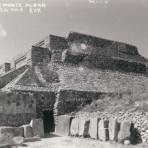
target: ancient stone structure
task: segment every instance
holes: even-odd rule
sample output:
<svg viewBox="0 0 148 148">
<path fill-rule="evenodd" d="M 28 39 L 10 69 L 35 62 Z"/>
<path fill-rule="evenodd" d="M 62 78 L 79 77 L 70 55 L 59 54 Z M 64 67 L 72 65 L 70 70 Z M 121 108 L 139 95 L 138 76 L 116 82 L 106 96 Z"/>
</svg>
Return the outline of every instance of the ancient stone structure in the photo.
<svg viewBox="0 0 148 148">
<path fill-rule="evenodd" d="M 60 135 L 69 136 L 70 134 L 70 126 L 72 118 L 71 116 L 65 115 L 61 115 L 63 116 L 58 116 L 58 120 L 56 121 L 58 121 L 56 127 L 55 132 L 59 134 Z"/>
<path fill-rule="evenodd" d="M 0 98 L 0 126 L 7 125 L 15 126 L 29 123 L 32 118 L 42 118 L 44 122 L 44 130 L 48 132 L 53 131 L 57 120 L 56 116 L 79 110 L 79 108 L 84 106 L 90 103 L 94 100 L 103 99 L 108 96 L 121 96 L 125 94 L 135 96 L 132 94 L 139 95 L 148 88 L 147 67 L 148 60 L 141 56 L 135 46 L 119 42 L 104 39 L 74 32 L 70 32 L 66 38 L 53 35 L 50 35 L 41 41 L 33 45 L 31 49 L 24 54 L 17 57 L 13 62 L 2 67 L 0 79 L 0 88 L 2 92 Z"/>
<path fill-rule="evenodd" d="M 4 64 L 0 66 L 0 73 L 1 75 L 6 73 L 7 72 L 11 69 L 11 64 L 9 63 L 4 63 Z"/>
<path fill-rule="evenodd" d="M 44 137 L 44 131 L 43 120 L 41 119 L 33 119 L 32 121 L 31 119 L 30 126 L 32 127 L 33 131 L 33 135 L 35 136 Z"/>
<path fill-rule="evenodd" d="M 72 32 L 70 34 L 69 32 L 68 40 L 67 38 L 70 47 L 70 51 L 69 51 L 72 56 L 72 57 L 76 58 L 75 62 L 80 63 L 78 62 L 82 62 L 92 67 L 93 66 L 99 68 L 124 71 L 128 72 L 145 73 L 146 71 L 146 65 L 147 61 L 144 57 L 140 56 L 140 55 L 136 47 L 132 45 L 127 44 L 120 42 L 113 41 L 99 38 L 83 34 Z M 70 56 L 69 60 L 73 60 Z"/>
<path fill-rule="evenodd" d="M 134 144 L 135 144 L 143 142 L 148 142 L 148 113 L 146 112 L 140 112 L 135 111 L 134 113 L 132 112 L 117 112 L 113 113 L 107 112 L 102 112 L 98 111 L 96 112 L 91 112 L 93 113 L 87 112 L 79 112 L 73 117 L 78 118 L 82 117 L 85 118 L 90 119 L 90 121 L 95 118 L 98 118 L 104 120 L 108 120 L 109 122 L 109 138 L 111 141 L 115 141 L 122 142 L 125 140 L 129 139 L 133 145 Z M 95 126 L 94 124 L 95 129 L 97 125 L 97 122 L 94 122 Z M 95 135 L 97 133 L 98 135 L 99 130 L 95 131 Z M 90 133 L 90 138 L 94 138 L 91 135 Z M 91 128 L 91 123 L 89 128 L 90 130 Z M 98 139 L 100 138 L 98 137 L 97 137 Z"/>
</svg>

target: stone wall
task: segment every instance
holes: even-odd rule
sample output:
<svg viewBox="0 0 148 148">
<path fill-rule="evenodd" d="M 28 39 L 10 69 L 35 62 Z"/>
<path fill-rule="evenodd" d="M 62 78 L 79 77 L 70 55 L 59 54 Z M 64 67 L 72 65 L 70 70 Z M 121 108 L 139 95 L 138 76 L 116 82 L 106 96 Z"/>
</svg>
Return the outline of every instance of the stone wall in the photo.
<svg viewBox="0 0 148 148">
<path fill-rule="evenodd" d="M 133 144 L 137 144 L 143 142 L 148 142 L 148 113 L 146 112 L 140 112 L 136 111 L 138 112 L 117 112 L 112 114 L 108 112 L 91 112 L 93 113 L 85 112 L 79 112 L 74 115 L 75 114 L 62 115 L 57 117 L 56 132 L 62 135 L 67 135 L 83 137 L 87 137 L 98 140 L 105 141 L 109 140 L 112 141 L 121 142 L 125 144 L 129 144 L 129 143 Z M 66 129 L 62 128 L 65 124 L 66 125 Z"/>
<path fill-rule="evenodd" d="M 14 70 L 15 69 L 28 65 L 35 66 L 33 65 L 43 64 L 51 62 L 64 62 L 74 64 L 84 64 L 91 67 L 93 66 L 96 68 L 109 69 L 119 71 L 129 72 L 142 73 L 146 74 L 146 63 L 148 63 L 148 60 L 140 55 L 136 47 L 135 46 L 124 43 L 118 42 L 113 41 L 92 36 L 74 32 L 70 32 L 67 38 L 62 37 L 53 35 L 49 35 L 46 39 L 34 45 L 29 51 L 24 54 L 19 56 L 13 61 L 14 66 Z"/>
<path fill-rule="evenodd" d="M 56 114 L 60 113 L 61 115 L 67 113 L 75 111 L 90 101 L 97 99 L 105 99 L 110 98 L 110 100 L 115 98 L 119 98 L 118 100 L 126 101 L 123 99 L 126 98 L 127 104 L 129 100 L 137 101 L 140 98 L 144 98 L 143 96 L 147 97 L 148 93 L 148 78 L 145 76 L 140 74 L 136 74 L 130 73 L 131 74 L 117 72 L 109 71 L 105 71 L 98 69 L 96 69 L 85 67 L 81 65 L 80 66 L 56 64 L 54 63 L 53 65 L 49 64 L 48 67 L 51 71 L 55 71 L 59 76 L 59 92 L 57 95 L 57 100 L 55 104 L 55 114 Z M 99 94 L 104 94 L 100 97 Z M 61 94 L 60 92 L 61 89 Z M 84 103 L 81 102 L 83 101 Z"/>
<path fill-rule="evenodd" d="M 68 38 L 67 37 L 69 48 L 69 54 L 66 55 L 66 63 L 67 61 L 74 64 L 86 63 L 84 64 L 91 67 L 92 67 L 104 69 L 109 69 L 117 71 L 129 72 L 142 73 L 146 74 L 147 70 L 146 63 L 148 63 L 148 60 L 140 55 L 137 48 L 135 46 L 120 42 L 117 42 L 109 40 L 99 38 L 88 35 L 83 34 L 74 32 L 70 32 Z M 75 60 L 71 60 L 72 57 Z"/>
<path fill-rule="evenodd" d="M 36 101 L 33 97 L 32 93 L 22 93 L 24 92 L 18 93 L 13 92 L 8 93 L 0 92 L 0 126 L 19 126 L 30 121 L 33 117 L 36 117 Z"/>
<path fill-rule="evenodd" d="M 36 118 L 36 114 L 34 113 L 24 113 L 10 114 L 6 114 L 0 113 L 0 126 L 12 126 L 14 127 L 21 126 L 21 125 L 30 123 L 31 119 Z"/>
<path fill-rule="evenodd" d="M 19 126 L 23 124 L 29 123 L 31 119 L 36 118 L 42 118 L 43 116 L 43 114 L 42 114 L 44 110 L 48 110 L 53 109 L 53 105 L 55 101 L 55 97 L 54 93 L 44 92 L 40 93 L 36 92 L 11 92 L 7 93 L 3 92 L 0 92 L 0 126 Z"/>
<path fill-rule="evenodd" d="M 48 48 L 48 49 L 51 53 L 52 57 L 51 55 L 51 62 L 61 62 L 62 60 L 62 52 L 66 49 L 68 48 L 68 44 L 65 38 L 63 37 L 58 36 L 54 35 L 50 35 L 48 36 L 44 39 L 36 44 L 34 45 L 38 48 L 44 47 L 42 48 Z M 38 56 L 40 55 L 35 55 Z"/>
<path fill-rule="evenodd" d="M 34 66 L 40 64 L 49 63 L 51 59 L 51 53 L 48 48 L 45 48 L 32 46 L 31 53 L 31 65 Z"/>
<path fill-rule="evenodd" d="M 124 93 L 128 93 L 135 96 L 147 92 L 148 84 L 148 79 L 146 76 L 139 74 L 128 73 L 130 74 L 124 73 L 109 71 L 107 71 L 93 68 L 89 68 L 82 65 L 77 66 L 71 65 L 53 64 L 55 65 L 48 65 L 50 70 L 52 70 L 58 73 L 60 82 L 59 85 L 62 89 L 63 90 L 71 90 L 84 91 L 88 91 L 106 93 L 117 93 L 121 94 Z"/>
<path fill-rule="evenodd" d="M 142 63 L 138 63 L 133 61 L 128 61 L 127 59 L 127 61 L 123 59 L 118 58 L 112 59 L 114 58 L 103 57 L 105 56 L 100 57 L 96 55 L 95 57 L 86 57 L 83 61 L 84 65 L 88 66 L 89 67 L 94 67 L 98 68 L 111 70 L 113 71 L 128 72 L 139 73 L 146 74 L 147 70 L 146 64 Z"/>
<path fill-rule="evenodd" d="M 15 66 L 15 69 L 19 68 L 25 65 L 28 65 L 33 66 L 38 64 L 49 63 L 51 58 L 51 54 L 48 48 L 47 48 L 32 46 L 32 47 L 29 51 L 22 55 L 18 55 L 18 57 L 13 61 Z"/>
<path fill-rule="evenodd" d="M 93 36 L 80 33 L 74 32 L 70 32 L 68 35 L 67 40 L 70 47 L 72 47 L 71 50 L 76 49 L 75 51 L 77 50 L 76 48 L 80 49 L 78 51 L 78 52 L 82 52 L 85 53 L 85 52 L 89 53 L 89 49 L 100 48 L 106 49 L 104 48 L 116 49 L 118 53 L 119 52 L 122 52 L 126 54 L 133 55 L 139 55 L 139 53 L 136 47 L 132 45 L 127 44 L 122 42 L 118 42 L 110 40 L 97 37 Z"/>
<path fill-rule="evenodd" d="M 68 44 L 67 46 L 67 42 L 65 38 L 60 36 L 54 35 L 50 35 L 52 34 L 49 35 L 42 40 L 35 44 L 34 45 L 34 46 L 39 47 L 48 48 L 50 50 L 60 49 L 64 49 L 67 48 Z"/>
<path fill-rule="evenodd" d="M 110 95 L 109 94 L 96 92 L 83 91 L 69 90 L 60 90 L 57 95 L 56 102 L 54 106 L 54 109 L 56 113 L 56 115 L 63 115 L 68 113 L 75 112 L 81 108 L 83 108 L 86 104 L 90 104 L 91 102 L 95 100 L 102 99 L 106 96 Z"/>
<path fill-rule="evenodd" d="M 49 35 L 49 49 L 52 50 L 57 50 L 62 49 L 60 50 L 65 49 L 69 48 L 68 47 L 68 44 L 66 39 L 63 37 L 58 36 L 54 35 Z"/>
<path fill-rule="evenodd" d="M 82 64 L 88 67 L 91 67 L 105 69 L 116 71 L 126 72 L 141 73 L 146 74 L 147 70 L 146 63 L 146 59 L 145 61 L 142 57 L 134 56 L 136 57 L 127 54 L 121 53 L 118 51 L 114 49 L 110 49 L 98 48 L 96 49 L 92 47 L 89 47 L 87 50 L 81 51 L 83 49 L 79 49 L 82 47 L 78 44 L 80 43 L 74 43 L 70 46 L 70 50 L 66 53 L 65 60 L 63 60 L 67 63 L 78 64 Z"/>
<path fill-rule="evenodd" d="M 12 63 L 14 63 L 11 65 L 15 66 L 12 68 L 17 69 L 26 65 L 27 65 L 27 60 L 28 62 L 27 55 L 28 54 L 30 54 L 30 52 L 22 54 L 21 54 L 16 57 Z"/>
<path fill-rule="evenodd" d="M 9 63 L 5 63 L 1 65 L 0 68 L 0 75 L 2 75 L 9 71 L 11 68 L 11 64 Z"/>
<path fill-rule="evenodd" d="M 36 99 L 36 108 L 37 118 L 42 118 L 43 116 L 43 111 L 46 110 L 53 110 L 53 108 L 55 101 L 55 93 L 51 92 L 43 93 L 37 93 L 37 91 L 34 95 L 34 99 Z"/>
<path fill-rule="evenodd" d="M 32 46 L 32 48 L 27 52 L 23 54 L 18 55 L 12 62 L 10 68 L 10 63 L 3 63 L 5 64 L 1 66 L 0 71 L 0 75 L 5 75 L 8 73 L 6 72 L 12 73 L 12 71 L 18 71 L 18 69 L 22 69 L 22 67 L 24 67 L 28 65 L 32 66 L 40 64 L 49 63 L 51 59 L 51 53 L 48 48 L 44 48 L 40 47 Z"/>
<path fill-rule="evenodd" d="M 15 70 L 10 71 L 4 75 L 3 74 L 0 78 L 0 88 L 4 87 L 4 86 L 10 82 L 20 74 L 24 72 L 27 68 L 27 66 L 24 66 L 20 68 Z"/>
<path fill-rule="evenodd" d="M 121 120 L 116 119 L 118 118 L 113 118 L 113 116 L 110 116 L 110 118 L 106 118 L 106 117 L 95 114 L 96 115 L 88 114 L 87 115 L 83 113 L 83 114 L 76 115 L 74 116 L 66 115 L 58 116 L 57 120 L 58 120 L 56 127 L 56 133 L 60 134 L 61 135 L 82 137 L 85 138 L 89 138 L 102 141 L 111 141 L 123 143 L 128 145 L 129 144 L 137 144 L 142 142 L 142 140 L 141 135 L 140 135 L 138 130 L 134 127 L 134 123 L 133 123 L 129 120 L 125 119 Z"/>
<path fill-rule="evenodd" d="M 106 120 L 114 119 L 118 119 L 116 120 L 120 123 L 124 121 L 128 121 L 134 124 L 134 128 L 140 133 L 139 137 L 140 135 L 142 142 L 148 142 L 148 113 L 146 112 L 120 112 L 112 113 L 112 114 L 108 112 L 91 112 L 93 113 L 85 112 L 80 112 L 76 114 L 75 117 L 84 117 L 89 119 L 93 118 L 97 118 L 95 117 Z"/>
</svg>

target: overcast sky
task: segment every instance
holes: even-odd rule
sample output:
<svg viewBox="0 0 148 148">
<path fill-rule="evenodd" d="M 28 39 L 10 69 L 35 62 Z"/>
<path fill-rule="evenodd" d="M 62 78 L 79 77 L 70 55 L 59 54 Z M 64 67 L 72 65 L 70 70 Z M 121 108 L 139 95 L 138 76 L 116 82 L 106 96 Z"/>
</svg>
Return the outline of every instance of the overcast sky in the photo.
<svg viewBox="0 0 148 148">
<path fill-rule="evenodd" d="M 43 10 L 41 14 L 32 15 L 27 12 L 23 13 L 0 13 L 0 63 L 8 61 L 14 57 L 18 54 L 27 50 L 31 47 L 31 45 L 43 38 L 49 34 L 53 34 L 57 35 L 64 36 L 70 31 L 75 31 L 79 32 L 93 35 L 104 38 L 125 42 L 136 45 L 143 56 L 148 57 L 148 0 L 36 0 L 38 2 L 43 1 L 46 3 L 47 7 Z M 25 0 L 4 0 L 0 0 L 1 3 L 5 1 L 14 2 L 20 2 L 25 3 Z M 26 0 L 27 2 L 31 2 L 36 1 L 34 0 Z"/>
</svg>

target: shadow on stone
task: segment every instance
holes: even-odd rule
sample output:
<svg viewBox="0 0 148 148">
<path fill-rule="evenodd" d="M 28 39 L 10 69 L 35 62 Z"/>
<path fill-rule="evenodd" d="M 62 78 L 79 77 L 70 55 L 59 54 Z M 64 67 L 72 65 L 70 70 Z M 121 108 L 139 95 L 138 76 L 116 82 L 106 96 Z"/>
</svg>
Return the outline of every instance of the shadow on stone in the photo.
<svg viewBox="0 0 148 148">
<path fill-rule="evenodd" d="M 21 146 L 23 147 L 27 147 L 28 145 L 23 143 Z"/>
<path fill-rule="evenodd" d="M 60 137 L 62 136 L 52 133 L 48 133 L 50 134 L 46 134 L 45 133 L 44 138 L 52 138 L 56 137 Z"/>
<path fill-rule="evenodd" d="M 84 129 L 84 133 L 83 134 L 84 138 L 90 138 L 89 131 L 90 120 L 89 120 L 87 121 L 86 121 Z"/>
<path fill-rule="evenodd" d="M 131 126 L 131 130 L 130 128 L 131 134 L 130 138 L 131 144 L 135 145 L 141 143 L 142 143 L 142 139 L 140 134 L 137 128 L 134 128 L 134 124 L 132 122 Z"/>
</svg>

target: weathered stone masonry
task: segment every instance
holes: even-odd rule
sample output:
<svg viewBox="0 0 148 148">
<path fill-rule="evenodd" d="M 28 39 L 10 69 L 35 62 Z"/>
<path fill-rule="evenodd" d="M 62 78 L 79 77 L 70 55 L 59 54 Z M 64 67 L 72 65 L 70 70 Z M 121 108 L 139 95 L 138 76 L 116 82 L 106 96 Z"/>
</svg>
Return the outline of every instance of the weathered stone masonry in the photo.
<svg viewBox="0 0 148 148">
<path fill-rule="evenodd" d="M 2 109 L 0 114 L 2 118 L 0 120 L 0 125 L 20 125 L 28 122 L 33 118 L 43 117 L 43 110 L 54 110 L 54 114 L 55 116 L 73 112 L 95 100 L 104 99 L 111 94 L 113 98 L 114 95 L 121 96 L 125 94 L 133 97 L 137 96 L 141 97 L 141 94 L 148 91 L 147 67 L 148 60 L 141 56 L 135 46 L 119 42 L 104 39 L 74 32 L 70 32 L 66 38 L 53 35 L 49 35 L 48 37 L 32 46 L 32 47 L 29 51 L 15 59 L 9 66 L 10 70 L 5 69 L 5 73 L 1 73 L 0 80 L 0 87 L 6 94 L 6 98 L 4 103 L 0 101 L 1 107 Z M 10 92 L 15 100 L 11 99 Z M 5 114 L 6 118 L 4 119 Z"/>
<path fill-rule="evenodd" d="M 32 118 L 42 118 L 43 116 L 42 112 L 46 109 L 52 109 L 55 101 L 55 97 L 54 93 L 50 93 L 40 92 L 41 93 L 33 92 L 12 92 L 5 94 L 2 96 L 0 96 L 4 98 L 0 100 L 0 126 L 21 126 L 22 124 L 26 124 L 30 122 Z"/>
<path fill-rule="evenodd" d="M 33 95 L 30 93 L 10 93 L 4 94 L 2 93 L 0 97 L 0 126 L 8 126 L 6 125 L 13 126 L 19 126 L 25 123 L 27 123 L 32 119 L 30 118 L 36 117 L 36 100 L 33 99 Z"/>
</svg>

